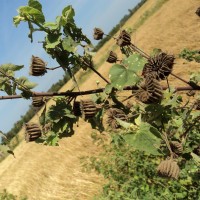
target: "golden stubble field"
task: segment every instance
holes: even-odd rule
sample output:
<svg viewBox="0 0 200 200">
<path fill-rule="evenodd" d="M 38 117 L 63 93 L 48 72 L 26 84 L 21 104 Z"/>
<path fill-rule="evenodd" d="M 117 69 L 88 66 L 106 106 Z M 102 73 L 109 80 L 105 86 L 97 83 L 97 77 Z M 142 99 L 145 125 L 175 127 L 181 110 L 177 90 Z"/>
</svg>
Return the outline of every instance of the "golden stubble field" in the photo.
<svg viewBox="0 0 200 200">
<path fill-rule="evenodd" d="M 72 137 L 64 138 L 60 141 L 60 146 L 54 147 L 43 146 L 35 143 L 29 143 L 21 142 L 14 151 L 17 158 L 9 156 L 0 164 L 0 190 L 6 189 L 10 192 L 17 195 L 25 195 L 32 200 L 77 200 L 92 199 L 93 195 L 99 192 L 104 179 L 96 173 L 87 173 L 83 172 L 80 162 L 80 157 L 93 155 L 102 150 L 94 144 L 91 138 L 92 129 L 89 124 L 81 120 L 79 123 L 79 127 L 75 127 L 75 133 Z M 149 53 L 155 48 L 159 48 L 166 52 L 177 56 L 182 49 L 186 47 L 192 49 L 200 49 L 200 19 L 195 13 L 196 9 L 200 6 L 200 0 L 168 0 L 162 7 L 146 20 L 144 24 L 133 33 L 132 38 L 137 46 Z M 200 70 L 200 64 L 193 62 L 187 62 L 182 59 L 176 59 L 173 72 L 178 75 L 180 75 L 186 79 L 189 77 L 188 73 L 194 71 Z M 125 27 L 133 28 L 144 12 L 152 8 L 158 0 L 149 0 L 126 22 Z M 95 54 L 94 62 L 99 63 L 102 59 L 106 57 L 107 53 L 114 48 L 115 41 L 111 39 Z M 106 85 L 100 78 L 95 75 L 90 75 L 80 86 L 81 90 L 96 89 L 96 80 L 100 81 L 100 86 Z M 99 72 L 108 78 L 108 74 L 111 64 L 104 62 L 98 69 Z M 170 76 L 169 81 L 173 85 L 185 85 L 179 81 Z M 66 91 L 72 87 L 72 82 L 68 82 L 60 91 Z M 22 138 L 24 135 L 24 128 L 18 133 Z M 38 114 L 31 121 L 38 122 Z M 77 74 L 77 79 L 83 75 L 83 71 Z M 119 48 L 114 51 L 119 53 Z M 52 104 L 51 100 L 48 105 Z"/>
</svg>

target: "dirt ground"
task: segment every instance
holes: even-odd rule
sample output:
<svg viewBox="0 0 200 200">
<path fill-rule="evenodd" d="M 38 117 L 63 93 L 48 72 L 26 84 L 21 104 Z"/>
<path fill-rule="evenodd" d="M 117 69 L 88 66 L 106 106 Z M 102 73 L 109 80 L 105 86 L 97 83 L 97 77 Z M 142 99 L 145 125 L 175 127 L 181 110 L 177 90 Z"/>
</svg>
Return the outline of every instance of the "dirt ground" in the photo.
<svg viewBox="0 0 200 200">
<path fill-rule="evenodd" d="M 17 195 L 26 195 L 31 200 L 79 200 L 90 199 L 101 190 L 101 186 L 104 181 L 104 178 L 93 172 L 88 174 L 82 171 L 80 161 L 80 157 L 93 155 L 101 150 L 94 144 L 91 138 L 92 129 L 89 124 L 81 120 L 78 127 L 75 127 L 75 133 L 72 137 L 64 138 L 60 141 L 60 146 L 54 147 L 43 146 L 35 143 L 29 143 L 21 142 L 14 151 L 17 158 L 9 156 L 0 164 L 0 190 L 6 189 L 10 192 Z M 186 47 L 190 49 L 200 49 L 200 18 L 195 13 L 196 9 L 200 6 L 200 0 L 168 0 L 161 8 L 145 21 L 146 22 L 133 33 L 132 38 L 135 44 L 149 54 L 155 48 L 159 48 L 166 52 L 173 54 L 177 57 L 180 51 Z M 200 64 L 193 62 L 188 62 L 182 59 L 177 58 L 173 73 L 179 75 L 188 80 L 189 72 L 200 70 Z M 155 4 L 156 0 L 148 0 L 128 21 L 125 25 L 125 27 L 133 28 L 145 11 L 151 9 Z M 80 86 L 81 90 L 96 89 L 96 80 L 100 81 L 101 86 L 105 85 L 104 81 L 95 75 L 91 75 Z M 112 38 L 98 51 L 95 57 L 95 63 L 99 63 L 101 59 L 105 58 L 107 54 L 113 47 L 115 42 Z M 98 70 L 103 75 L 108 78 L 108 74 L 111 64 L 107 63 L 103 63 Z M 170 85 L 183 85 L 185 84 L 171 76 L 169 79 Z M 60 91 L 66 91 L 73 85 L 70 81 Z M 31 121 L 38 121 L 38 114 Z M 19 133 L 23 138 L 24 132 L 24 128 Z M 77 74 L 77 79 L 82 76 L 82 72 Z M 119 48 L 115 51 L 119 54 Z"/>
</svg>

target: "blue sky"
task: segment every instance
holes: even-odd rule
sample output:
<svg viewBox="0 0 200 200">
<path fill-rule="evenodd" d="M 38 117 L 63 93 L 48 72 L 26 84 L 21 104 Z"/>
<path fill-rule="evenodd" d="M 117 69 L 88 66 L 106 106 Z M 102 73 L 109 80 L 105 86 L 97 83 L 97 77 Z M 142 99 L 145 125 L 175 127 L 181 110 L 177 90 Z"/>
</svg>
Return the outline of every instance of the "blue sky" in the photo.
<svg viewBox="0 0 200 200">
<path fill-rule="evenodd" d="M 61 79 L 64 73 L 61 69 L 54 71 L 50 71 L 43 77 L 35 77 L 29 76 L 29 68 L 30 60 L 32 55 L 39 56 L 52 67 L 58 66 L 56 62 L 49 57 L 44 51 L 41 44 L 37 43 L 45 36 L 40 34 L 35 35 L 33 44 L 27 36 L 29 31 L 26 23 L 22 23 L 16 28 L 13 24 L 12 18 L 17 15 L 17 9 L 19 6 L 23 6 L 27 4 L 28 0 L 0 0 L 0 53 L 0 64 L 11 63 L 19 65 L 25 65 L 24 69 L 17 73 L 16 76 L 27 76 L 32 81 L 38 83 L 38 86 L 33 90 L 38 92 L 47 91 L 51 85 Z M 99 27 L 103 29 L 105 33 L 108 33 L 120 20 L 125 14 L 128 14 L 128 9 L 133 8 L 141 0 L 68 0 L 40 0 L 43 6 L 43 11 L 47 21 L 54 21 L 55 17 L 59 15 L 64 7 L 68 5 L 72 5 L 76 12 L 75 21 L 78 26 L 82 28 L 83 32 L 90 38 L 93 44 L 96 44 L 92 37 L 94 27 Z M 31 100 L 17 99 L 19 100 L 0 100 L 0 131 L 6 132 L 10 130 L 15 122 L 27 111 L 30 104 L 31 104 Z M 0 96 L 5 95 L 5 92 L 0 91 Z"/>
</svg>

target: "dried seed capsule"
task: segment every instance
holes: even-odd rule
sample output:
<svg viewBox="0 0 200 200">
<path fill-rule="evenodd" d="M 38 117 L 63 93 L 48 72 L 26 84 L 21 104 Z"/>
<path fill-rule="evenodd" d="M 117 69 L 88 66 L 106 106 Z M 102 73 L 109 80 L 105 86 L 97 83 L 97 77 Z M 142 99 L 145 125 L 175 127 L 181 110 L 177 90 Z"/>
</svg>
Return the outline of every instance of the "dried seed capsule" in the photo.
<svg viewBox="0 0 200 200">
<path fill-rule="evenodd" d="M 127 121 L 127 117 L 125 113 L 121 110 L 116 108 L 111 108 L 107 110 L 107 117 L 108 115 L 106 123 L 113 129 L 116 129 L 120 127 L 120 126 L 117 121 L 116 118 L 117 118 L 123 121 Z"/>
<path fill-rule="evenodd" d="M 196 110 L 200 110 L 200 100 L 197 100 L 195 103 L 195 108 Z"/>
<path fill-rule="evenodd" d="M 81 113 L 83 118 L 86 119 L 93 118 L 96 114 L 98 110 L 95 103 L 91 100 L 81 100 L 80 103 L 80 107 Z"/>
<path fill-rule="evenodd" d="M 157 169 L 157 171 L 159 175 L 171 178 L 178 179 L 179 174 L 180 170 L 179 165 L 178 167 L 177 162 L 172 159 L 167 159 L 163 161 L 159 164 L 159 165 Z"/>
<path fill-rule="evenodd" d="M 116 63 L 117 59 L 117 54 L 112 51 L 110 51 L 109 55 L 106 61 L 110 63 Z"/>
<path fill-rule="evenodd" d="M 195 13 L 200 17 L 200 6 L 196 11 Z"/>
<path fill-rule="evenodd" d="M 173 152 L 177 154 L 178 154 L 178 155 L 183 153 L 183 148 L 182 144 L 177 141 L 171 141 L 170 144 L 171 147 Z"/>
<path fill-rule="evenodd" d="M 130 34 L 129 34 L 124 30 L 122 30 L 116 41 L 117 41 L 117 45 L 121 47 L 127 46 L 131 44 L 131 38 Z"/>
<path fill-rule="evenodd" d="M 158 54 L 153 57 L 149 58 L 147 63 L 144 66 L 142 74 L 145 78 L 148 76 L 150 76 L 158 80 L 163 80 L 171 73 L 173 66 L 175 58 L 173 55 L 167 55 L 167 54 L 163 52 Z"/>
<path fill-rule="evenodd" d="M 74 101 L 73 106 L 73 114 L 76 116 L 81 116 L 81 113 L 80 102 L 76 101 Z"/>
<path fill-rule="evenodd" d="M 194 149 L 194 153 L 198 155 L 199 157 L 200 155 L 200 144 L 198 147 Z"/>
<path fill-rule="evenodd" d="M 193 90 L 191 90 L 186 93 L 188 97 L 189 96 L 194 96 L 195 95 L 195 91 Z"/>
<path fill-rule="evenodd" d="M 26 123 L 25 126 L 25 138 L 26 142 L 34 141 L 40 137 L 41 137 L 41 130 L 38 124 L 32 123 Z"/>
<path fill-rule="evenodd" d="M 42 76 L 47 72 L 46 69 L 46 64 L 42 59 L 38 57 L 32 56 L 32 58 L 30 68 L 30 74 L 34 76 Z"/>
<path fill-rule="evenodd" d="M 99 40 L 103 38 L 104 32 L 99 28 L 94 28 L 93 38 L 96 40 Z"/>
<path fill-rule="evenodd" d="M 162 91 L 162 87 L 161 86 L 157 80 L 152 78 L 153 77 L 147 77 L 145 80 L 145 82 L 141 83 L 138 90 L 133 90 L 133 93 L 136 98 L 142 102 L 146 104 L 157 103 L 159 103 L 162 99 L 163 95 Z"/>
<path fill-rule="evenodd" d="M 43 106 L 45 102 L 44 103 L 43 97 L 32 97 L 32 105 L 35 107 L 39 107 Z"/>
</svg>

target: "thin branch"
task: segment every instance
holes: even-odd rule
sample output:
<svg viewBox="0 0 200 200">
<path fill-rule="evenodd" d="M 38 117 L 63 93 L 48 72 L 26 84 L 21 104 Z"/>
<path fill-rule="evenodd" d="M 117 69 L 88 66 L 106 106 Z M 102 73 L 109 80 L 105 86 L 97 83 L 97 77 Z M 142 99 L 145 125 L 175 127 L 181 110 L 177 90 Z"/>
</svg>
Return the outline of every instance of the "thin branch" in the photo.
<svg viewBox="0 0 200 200">
<path fill-rule="evenodd" d="M 106 82 L 109 84 L 110 82 L 105 78 L 95 69 L 91 66 L 87 66 L 100 77 Z"/>
<path fill-rule="evenodd" d="M 100 93 L 104 92 L 105 88 L 98 88 L 98 89 L 83 91 L 71 92 L 73 91 L 61 92 L 32 92 L 31 97 L 46 96 L 52 97 L 55 96 L 66 96 L 75 97 L 85 95 Z M 6 96 L 0 96 L 0 100 L 12 99 L 16 99 L 23 98 L 21 95 L 8 95 Z M 176 87 L 175 90 L 176 92 L 181 91 L 185 91 L 190 90 L 193 88 L 189 86 L 185 87 Z M 138 87 L 136 86 L 127 86 L 123 88 L 124 91 L 129 90 L 138 90 Z M 169 87 L 166 86 L 162 88 L 165 90 Z M 200 88 L 196 88 L 195 90 L 200 90 Z"/>
<path fill-rule="evenodd" d="M 150 56 L 143 51 L 135 45 L 131 43 L 130 47 L 135 51 L 139 53 L 141 55 L 148 60 L 150 57 Z"/>
<path fill-rule="evenodd" d="M 50 68 L 46 67 L 47 70 L 54 70 L 60 68 L 64 68 L 61 66 L 57 66 L 59 67 Z"/>
</svg>

